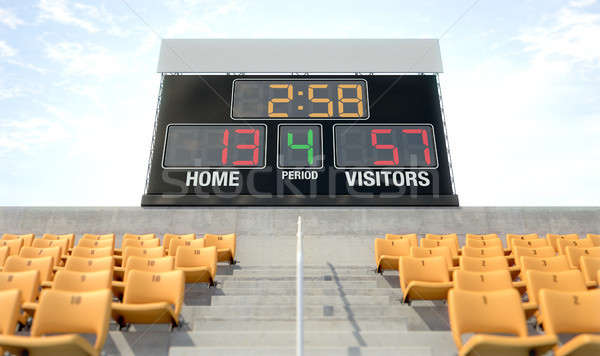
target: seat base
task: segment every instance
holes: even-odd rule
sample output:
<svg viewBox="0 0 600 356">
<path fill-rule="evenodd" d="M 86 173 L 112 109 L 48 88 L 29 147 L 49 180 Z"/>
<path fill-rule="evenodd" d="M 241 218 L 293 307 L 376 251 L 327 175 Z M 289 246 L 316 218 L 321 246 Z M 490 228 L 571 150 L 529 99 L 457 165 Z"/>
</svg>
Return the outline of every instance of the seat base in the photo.
<svg viewBox="0 0 600 356">
<path fill-rule="evenodd" d="M 558 356 L 579 356 L 600 355 L 600 335 L 582 334 L 576 336 L 568 342 L 563 345 L 555 350 L 555 355 Z"/>
<path fill-rule="evenodd" d="M 222 249 L 217 249 L 217 261 L 220 262 L 228 262 L 233 265 L 235 260 L 231 250 L 232 249 L 226 248 Z"/>
<path fill-rule="evenodd" d="M 158 302 L 154 303 L 132 304 L 112 303 L 112 318 L 122 327 L 132 323 L 135 324 L 164 324 L 179 325 L 179 321 L 178 317 L 174 312 L 173 307 L 169 304 L 165 302 Z"/>
<path fill-rule="evenodd" d="M 214 282 L 209 270 L 208 267 L 177 267 L 174 269 L 183 271 L 185 276 L 185 283 L 209 283 L 210 285 L 214 285 Z"/>
<path fill-rule="evenodd" d="M 379 273 L 385 270 L 398 270 L 399 256 L 383 255 L 381 255 L 378 262 L 377 267 L 377 272 Z"/>
<path fill-rule="evenodd" d="M 80 336 L 75 334 L 68 334 L 66 335 L 47 336 L 41 337 L 35 337 L 16 335 L 0 335 L 0 348 L 13 354 L 21 355 L 26 353 L 30 356 L 45 356 L 49 355 L 64 356 L 98 355 L 99 353 L 89 342 Z"/>
<path fill-rule="evenodd" d="M 470 338 L 459 351 L 459 356 L 472 356 L 491 355 L 514 356 L 529 356 L 531 351 L 535 351 L 536 355 L 541 355 L 551 350 L 557 344 L 558 340 L 556 336 L 552 335 L 541 335 L 525 337 L 488 335 L 484 334 L 479 334 Z"/>
<path fill-rule="evenodd" d="M 404 295 L 404 302 L 407 302 L 411 300 L 446 300 L 448 292 L 455 285 L 451 282 L 433 282 L 413 281 L 408 284 L 406 291 L 403 291 Z"/>
</svg>

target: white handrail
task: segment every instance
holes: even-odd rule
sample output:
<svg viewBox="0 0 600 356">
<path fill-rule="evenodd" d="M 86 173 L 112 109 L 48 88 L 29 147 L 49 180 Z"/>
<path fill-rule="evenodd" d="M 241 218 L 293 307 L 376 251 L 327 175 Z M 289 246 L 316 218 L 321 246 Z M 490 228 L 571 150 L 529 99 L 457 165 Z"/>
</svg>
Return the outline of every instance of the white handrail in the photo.
<svg viewBox="0 0 600 356">
<path fill-rule="evenodd" d="M 297 303 L 296 307 L 297 319 L 297 332 L 296 339 L 297 345 L 296 356 L 303 356 L 303 340 L 304 336 L 303 329 L 303 260 L 302 221 L 300 216 L 298 216 L 297 226 L 298 224 L 297 233 Z"/>
</svg>

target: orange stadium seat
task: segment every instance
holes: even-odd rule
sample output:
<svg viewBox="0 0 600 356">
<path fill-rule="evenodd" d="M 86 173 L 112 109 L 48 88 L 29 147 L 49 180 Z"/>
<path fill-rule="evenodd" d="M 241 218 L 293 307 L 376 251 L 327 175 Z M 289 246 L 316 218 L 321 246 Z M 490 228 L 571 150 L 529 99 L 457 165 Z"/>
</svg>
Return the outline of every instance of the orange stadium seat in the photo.
<svg viewBox="0 0 600 356">
<path fill-rule="evenodd" d="M 31 246 L 31 244 L 34 238 L 35 238 L 35 234 L 2 234 L 4 235 L 0 238 L 0 242 L 2 240 L 6 240 L 23 239 L 23 246 Z"/>
<path fill-rule="evenodd" d="M 108 247 L 100 248 L 93 248 L 79 247 L 80 246 L 73 248 L 71 256 L 87 258 L 94 258 L 111 257 L 113 256 L 113 252 L 112 248 Z"/>
<path fill-rule="evenodd" d="M 170 241 L 174 239 L 189 240 L 193 240 L 197 239 L 195 233 L 187 234 L 183 234 L 179 235 L 175 234 L 171 234 L 167 233 L 168 234 L 164 234 L 163 241 L 162 243 L 165 254 L 167 254 L 170 246 Z"/>
<path fill-rule="evenodd" d="M 388 240 L 403 240 L 405 239 L 409 241 L 410 245 L 410 247 L 418 247 L 418 238 L 416 233 L 411 233 L 413 234 L 385 234 L 385 239 Z"/>
<path fill-rule="evenodd" d="M 61 250 L 60 247 L 36 248 L 38 247 L 23 247 L 18 255 L 21 257 L 34 259 L 32 258 L 39 258 L 48 256 L 52 257 L 53 263 L 57 266 L 62 263 L 61 254 L 60 255 Z"/>
<path fill-rule="evenodd" d="M 454 289 L 449 292 L 448 299 L 448 309 L 451 331 L 460 356 L 507 355 L 529 355 L 533 352 L 538 355 L 542 355 L 553 348 L 558 341 L 556 336 L 545 335 L 529 336 L 519 294 L 516 290 L 510 289 L 486 292 L 476 292 Z M 467 342 L 463 344 L 462 334 L 475 333 Z M 492 335 L 494 334 L 509 334 L 507 335 Z"/>
<path fill-rule="evenodd" d="M 594 245 L 595 246 L 600 246 L 600 234 L 593 234 L 589 233 L 588 235 L 587 233 L 587 239 L 590 239 Z"/>
<path fill-rule="evenodd" d="M 115 244 L 115 235 L 114 233 L 104 234 L 94 234 L 84 233 L 79 243 L 83 240 L 107 241 L 112 241 L 112 247 L 114 250 Z M 102 246 L 105 247 L 107 246 Z"/>
<path fill-rule="evenodd" d="M 61 240 L 65 239 L 68 240 L 68 248 L 73 248 L 74 246 L 75 236 L 72 232 L 71 234 L 59 234 L 61 235 L 53 234 L 43 234 L 42 239 L 51 240 Z"/>
<path fill-rule="evenodd" d="M 108 332 L 110 313 L 111 294 L 109 290 L 90 292 L 69 292 L 54 290 L 46 290 L 41 293 L 39 306 L 31 327 L 31 336 L 12 335 L 8 336 L 0 336 L 0 346 L 3 350 L 18 354 L 27 354 L 31 356 L 46 355 L 99 355 L 104 345 Z M 95 333 L 95 343 L 93 347 L 86 339 L 74 333 Z"/>
<path fill-rule="evenodd" d="M 9 249 L 8 255 L 11 256 L 18 256 L 22 247 L 23 247 L 24 241 L 22 238 L 16 238 L 18 239 L 14 239 L 0 240 L 0 246 L 7 246 Z"/>
<path fill-rule="evenodd" d="M 150 258 L 131 256 L 127 261 L 127 263 L 123 273 L 123 281 L 113 281 L 112 286 L 115 296 L 120 297 L 122 296 L 127 280 L 127 273 L 132 270 L 133 270 L 157 273 L 170 271 L 174 270 L 174 258 L 169 256 L 164 257 Z"/>
<path fill-rule="evenodd" d="M 395 240 L 388 240 L 380 238 L 375 238 L 375 258 L 378 273 L 387 270 L 398 270 L 398 261 L 401 256 L 410 256 L 411 241 L 407 239 Z"/>
<path fill-rule="evenodd" d="M 211 234 L 205 234 L 203 238 L 204 240 L 204 247 L 216 247 L 217 251 L 218 262 L 229 262 L 231 265 L 236 263 L 235 257 L 236 249 L 236 233 L 226 234 L 221 235 Z"/>
<path fill-rule="evenodd" d="M 456 246 L 455 241 L 451 240 L 453 239 L 448 239 L 436 240 L 424 238 L 425 239 L 421 239 L 420 243 L 420 247 L 427 248 L 431 248 L 440 247 L 444 246 L 449 248 L 452 256 L 454 258 L 458 257 L 459 251 Z"/>
<path fill-rule="evenodd" d="M 10 290 L 4 290 L 0 291 L 0 305 L 2 306 L 0 309 L 0 335 L 14 335 L 20 315 L 21 293 L 19 289 L 12 289 Z M 1 348 L 0 346 L 0 351 L 5 351 Z"/>
<path fill-rule="evenodd" d="M 451 253 L 449 248 L 445 246 L 430 248 L 416 247 L 410 247 L 410 257 L 425 258 L 437 256 L 441 256 L 445 258 L 448 266 L 448 270 L 451 271 L 459 268 L 454 266 L 454 260 Z"/>
<path fill-rule="evenodd" d="M 17 272 L 37 270 L 40 274 L 40 282 L 46 282 L 51 280 L 53 276 L 53 259 L 51 256 L 36 258 L 26 258 L 18 256 L 9 256 L 6 261 L 2 272 Z"/>
<path fill-rule="evenodd" d="M 558 252 L 558 240 L 576 240 L 580 237 L 576 234 L 566 234 L 562 235 L 558 234 L 552 234 L 548 233 L 546 236 L 546 240 L 548 241 L 550 246 L 557 252 Z"/>
<path fill-rule="evenodd" d="M 76 256 L 72 256 L 67 259 L 63 270 L 78 272 L 94 272 L 107 270 L 112 271 L 114 266 L 114 261 L 111 256 L 95 258 L 80 257 Z"/>
<path fill-rule="evenodd" d="M 185 277 L 183 272 L 178 270 L 159 273 L 130 270 L 127 275 L 127 281 L 124 292 L 123 303 L 112 303 L 112 317 L 122 328 L 132 323 L 152 324 L 165 323 L 169 323 L 173 326 L 180 325 L 179 316 L 183 302 L 185 283 Z"/>
<path fill-rule="evenodd" d="M 513 288 L 513 282 L 510 273 L 506 270 L 500 270 L 484 272 L 474 272 L 462 270 L 457 270 L 453 272 L 454 278 L 453 276 L 454 287 L 458 289 L 472 291 L 480 291 L 478 292 L 500 290 Z"/>
<path fill-rule="evenodd" d="M 521 265 L 521 257 L 526 256 L 538 258 L 545 258 L 552 257 L 556 255 L 555 251 L 552 247 L 548 246 L 536 248 L 530 248 L 515 246 L 513 249 L 514 260 L 516 265 L 520 267 Z"/>
<path fill-rule="evenodd" d="M 516 239 L 520 240 L 524 240 L 539 239 L 539 238 L 538 234 L 534 233 L 524 234 L 515 234 L 507 233 L 506 236 L 507 248 L 508 250 L 512 250 L 512 241 Z"/>
<path fill-rule="evenodd" d="M 566 271 L 569 271 L 570 269 L 568 262 L 565 256 L 561 255 L 551 257 L 542 258 L 527 256 L 521 257 L 521 270 L 520 277 L 521 275 L 521 280 L 525 281 L 527 276 L 527 271 L 532 270 L 554 273 Z"/>
<path fill-rule="evenodd" d="M 163 257 L 163 248 L 160 246 L 156 247 L 146 248 L 128 247 L 123 250 L 122 255 L 122 264 L 124 267 L 127 263 L 128 258 L 134 256 L 146 258 L 152 258 Z"/>
<path fill-rule="evenodd" d="M 205 240 L 203 239 L 192 240 L 182 239 L 171 239 L 170 241 L 170 245 L 168 248 L 167 255 L 173 257 L 177 256 L 176 255 L 177 249 L 182 246 L 185 246 L 197 248 L 204 248 L 205 246 Z"/>
<path fill-rule="evenodd" d="M 402 256 L 399 261 L 399 278 L 403 296 L 403 302 L 409 302 L 412 300 L 445 300 L 447 296 L 447 292 L 453 287 L 453 283 L 450 281 L 447 261 L 445 257 L 439 256 L 420 258 Z"/>
<path fill-rule="evenodd" d="M 0 271 L 5 262 L 5 261 L 9 254 L 9 250 L 10 251 L 8 246 L 3 246 L 1 247 L 0 248 Z"/>
<path fill-rule="evenodd" d="M 425 235 L 425 239 L 432 240 L 449 240 L 454 242 L 457 252 L 460 248 L 458 238 L 456 233 L 446 234 L 429 234 L 429 233 Z"/>
<path fill-rule="evenodd" d="M 578 270 L 572 270 L 554 273 L 548 272 L 544 272 L 533 270 L 529 270 L 527 273 L 527 289 L 529 300 L 531 303 L 539 304 L 539 291 L 543 289 L 549 289 L 570 292 L 586 291 L 587 289 L 582 273 Z"/>
<path fill-rule="evenodd" d="M 479 248 L 467 247 L 463 247 L 462 252 L 463 256 L 484 258 L 489 257 L 500 257 L 500 256 L 504 258 L 504 251 L 502 247 L 498 246 L 493 247 Z"/>
<path fill-rule="evenodd" d="M 121 251 L 128 247 L 148 248 L 152 247 L 156 247 L 160 246 L 160 239 L 156 238 L 152 239 L 139 239 L 141 240 L 133 239 L 127 239 L 122 241 L 121 247 Z"/>
<path fill-rule="evenodd" d="M 572 239 L 574 240 L 559 240 L 557 241 L 558 253 L 560 255 L 566 255 L 566 248 L 569 247 L 579 247 L 583 248 L 594 247 L 594 246 L 593 242 L 589 239 L 582 239 L 576 240 Z"/>
<path fill-rule="evenodd" d="M 568 246 L 566 249 L 566 253 L 569 264 L 571 268 L 576 269 L 580 269 L 580 260 L 582 256 L 596 257 L 600 257 L 600 247 L 579 247 Z"/>
<path fill-rule="evenodd" d="M 490 234 L 476 234 L 468 233 L 466 234 L 465 235 L 466 239 L 486 240 L 490 240 L 497 239 L 499 238 L 497 234 L 494 233 Z"/>
<path fill-rule="evenodd" d="M 542 247 L 549 246 L 547 240 L 537 238 L 539 239 L 528 239 L 524 240 L 518 239 L 513 239 L 511 243 L 512 248 L 517 247 L 537 248 Z"/>
<path fill-rule="evenodd" d="M 112 249 L 114 248 L 114 241 L 109 239 L 105 240 L 86 239 L 82 239 L 78 241 L 77 246 L 77 247 L 94 248 L 103 248 L 108 247 Z"/>
<path fill-rule="evenodd" d="M 581 256 L 580 260 L 580 264 L 582 272 L 584 276 L 587 287 L 591 287 L 598 286 L 598 281 L 599 283 L 598 277 L 600 270 L 600 257 Z"/>
<path fill-rule="evenodd" d="M 184 272 L 186 283 L 209 283 L 209 286 L 215 286 L 215 281 L 217 266 L 217 248 L 213 246 L 212 247 L 198 248 L 182 246 L 177 249 L 175 260 L 175 269 Z"/>
<path fill-rule="evenodd" d="M 154 239 L 156 238 L 155 234 L 151 233 L 152 234 L 135 234 L 125 233 L 123 236 L 123 240 L 133 239 L 136 240 L 147 240 Z"/>
<path fill-rule="evenodd" d="M 52 283 L 52 288 L 56 290 L 75 292 L 84 292 L 102 290 L 111 288 L 112 280 L 112 275 L 110 270 L 99 271 L 95 272 L 79 272 L 66 270 L 62 270 L 57 272 Z"/>
<path fill-rule="evenodd" d="M 544 329 L 546 333 L 550 335 L 569 334 L 578 334 L 562 345 L 554 349 L 554 356 L 560 356 L 573 355 L 573 356 L 596 355 L 600 354 L 600 309 L 600 290 L 596 290 L 584 292 L 562 292 L 547 289 L 540 291 L 540 310 L 544 318 Z"/>
<path fill-rule="evenodd" d="M 40 287 L 40 274 L 38 270 L 30 270 L 32 271 L 12 272 L 4 272 L 0 273 L 0 290 L 5 291 L 5 290 L 18 289 L 20 293 L 19 310 L 23 305 L 34 303 L 38 298 Z M 18 321 L 21 325 L 25 325 L 30 314 L 26 312 L 22 313 L 19 311 Z"/>
<path fill-rule="evenodd" d="M 500 238 L 484 240 L 467 238 L 465 244 L 466 247 L 477 248 L 498 247 L 503 248 L 502 241 Z"/>
<path fill-rule="evenodd" d="M 483 272 L 501 270 L 505 270 L 509 271 L 513 279 L 517 277 L 520 271 L 519 267 L 515 266 L 509 266 L 507 260 L 504 256 L 484 257 L 483 258 L 479 257 L 462 256 L 460 259 L 460 269 L 462 270 L 476 272 Z"/>
<path fill-rule="evenodd" d="M 67 255 L 67 252 L 69 248 L 68 245 L 69 241 L 66 239 L 58 240 L 38 239 L 34 239 L 32 243 L 31 247 L 40 248 L 59 247 L 60 251 L 59 258 L 59 262 L 62 257 Z"/>
</svg>

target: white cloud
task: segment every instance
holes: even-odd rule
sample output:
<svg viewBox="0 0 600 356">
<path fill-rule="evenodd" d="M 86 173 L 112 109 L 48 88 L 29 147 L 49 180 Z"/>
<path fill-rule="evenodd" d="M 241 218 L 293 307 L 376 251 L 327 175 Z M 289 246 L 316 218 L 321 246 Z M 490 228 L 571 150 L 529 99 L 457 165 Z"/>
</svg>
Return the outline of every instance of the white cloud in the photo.
<svg viewBox="0 0 600 356">
<path fill-rule="evenodd" d="M 14 14 L 11 10 L 5 9 L 0 8 L 0 23 L 1 23 L 7 26 L 12 29 L 14 29 L 18 26 L 24 24 L 23 20 L 22 20 Z"/>
<path fill-rule="evenodd" d="M 569 6 L 578 8 L 580 7 L 584 7 L 589 6 L 597 2 L 595 1 L 597 0 L 574 0 L 569 2 Z"/>
<path fill-rule="evenodd" d="M 33 118 L 22 120 L 13 120 L 6 122 L 0 121 L 0 154 L 12 151 L 28 152 L 35 151 L 40 151 L 41 147 L 50 143 L 62 140 L 68 136 L 67 132 L 63 126 L 56 120 L 40 118 Z"/>
<path fill-rule="evenodd" d="M 180 0 L 178 1 L 171 1 L 169 4 L 174 11 L 182 13 L 194 10 L 197 16 L 179 16 L 175 22 L 167 28 L 164 37 L 168 38 L 183 37 L 187 38 L 200 37 L 205 37 L 218 35 L 212 29 L 210 23 L 216 20 L 222 21 L 224 16 L 234 13 L 243 11 L 245 5 L 237 0 L 220 1 L 216 2 L 208 0 Z"/>
<path fill-rule="evenodd" d="M 112 53 L 104 47 L 93 44 L 83 44 L 75 42 L 58 42 L 60 43 L 46 45 L 46 53 L 47 57 L 63 65 L 63 69 L 67 74 L 76 75 L 89 75 L 98 77 L 102 77 L 120 72 L 124 68 L 124 64 L 120 60 L 124 59 Z"/>
<path fill-rule="evenodd" d="M 17 50 L 9 45 L 4 41 L 0 40 L 0 57 L 12 57 L 16 55 L 17 54 Z"/>
<path fill-rule="evenodd" d="M 89 32 L 97 32 L 98 28 L 90 21 L 84 19 L 80 16 L 77 16 L 73 10 L 65 0 L 41 0 L 38 6 L 40 10 L 40 19 L 53 21 L 64 24 L 77 26 Z"/>
</svg>

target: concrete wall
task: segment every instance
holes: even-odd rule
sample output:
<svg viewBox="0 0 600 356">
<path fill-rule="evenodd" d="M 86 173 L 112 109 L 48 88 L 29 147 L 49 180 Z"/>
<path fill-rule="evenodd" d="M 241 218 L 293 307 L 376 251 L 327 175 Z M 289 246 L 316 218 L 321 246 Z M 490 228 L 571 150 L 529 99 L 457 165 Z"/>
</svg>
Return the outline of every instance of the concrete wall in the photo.
<svg viewBox="0 0 600 356">
<path fill-rule="evenodd" d="M 237 232 L 238 236 L 238 260 L 245 265 L 293 265 L 295 261 L 296 216 L 301 215 L 304 221 L 305 241 L 305 263 L 319 265 L 329 262 L 340 265 L 373 264 L 373 238 L 381 236 L 386 232 L 399 233 L 484 233 L 572 233 L 600 233 L 600 208 L 583 208 L 573 207 L 549 208 L 543 207 L 521 208 L 517 207 L 487 208 L 472 207 L 466 208 L 163 208 L 111 207 L 60 208 L 46 207 L 0 207 L 0 233 L 35 233 L 40 236 L 44 233 L 76 233 L 78 238 L 84 232 L 95 233 L 114 232 L 119 236 L 126 232 L 137 233 L 194 233 L 201 234 L 208 232 L 219 233 Z"/>
</svg>

